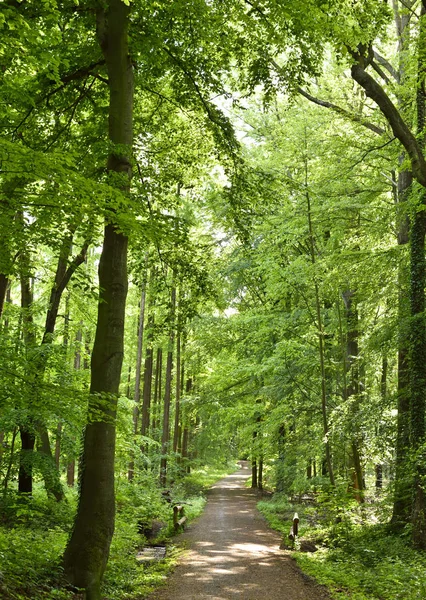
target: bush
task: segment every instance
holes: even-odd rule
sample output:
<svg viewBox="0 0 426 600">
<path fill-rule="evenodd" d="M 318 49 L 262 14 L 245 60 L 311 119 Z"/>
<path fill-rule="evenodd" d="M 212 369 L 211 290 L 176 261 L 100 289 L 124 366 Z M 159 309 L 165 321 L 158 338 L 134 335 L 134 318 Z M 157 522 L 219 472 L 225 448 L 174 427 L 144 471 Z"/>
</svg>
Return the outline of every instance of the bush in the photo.
<svg viewBox="0 0 426 600">
<path fill-rule="evenodd" d="M 361 508 L 352 502 L 346 502 L 342 496 L 324 496 L 321 502 L 312 507 L 290 504 L 284 496 L 275 495 L 270 502 L 261 502 L 257 505 L 272 527 L 287 536 L 293 513 L 298 512 L 300 519 L 300 535 L 322 545 L 317 553 L 307 553 L 295 552 L 294 557 L 303 570 L 322 584 L 327 585 L 335 598 L 350 598 L 354 600 L 374 600 L 381 598 L 388 600 L 416 600 L 426 597 L 426 555 L 411 548 L 405 536 L 390 535 L 385 525 L 371 523 L 370 507 Z"/>
</svg>

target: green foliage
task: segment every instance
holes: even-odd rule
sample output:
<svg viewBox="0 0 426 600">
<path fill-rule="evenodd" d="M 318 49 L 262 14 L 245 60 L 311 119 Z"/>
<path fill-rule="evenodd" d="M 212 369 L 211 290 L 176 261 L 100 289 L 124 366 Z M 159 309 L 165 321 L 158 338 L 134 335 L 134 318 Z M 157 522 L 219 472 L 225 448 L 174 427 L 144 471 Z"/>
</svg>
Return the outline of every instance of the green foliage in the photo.
<svg viewBox="0 0 426 600">
<path fill-rule="evenodd" d="M 285 544 L 294 512 L 298 512 L 300 519 L 299 531 L 300 539 L 313 541 L 319 547 L 317 552 L 295 552 L 294 557 L 304 571 L 329 588 L 332 595 L 335 599 L 354 598 L 361 600 L 370 600 L 381 598 L 392 600 L 408 599 L 413 600 L 424 596 L 426 589 L 426 557 L 410 547 L 409 532 L 402 536 L 391 535 L 386 525 L 371 523 L 377 520 L 370 506 L 362 509 L 342 494 L 325 496 L 312 505 L 290 503 L 285 496 L 277 495 L 270 501 L 259 502 L 257 506 L 273 528 L 282 533 Z"/>
<path fill-rule="evenodd" d="M 70 598 L 71 594 L 59 589 L 61 572 L 60 563 L 61 557 L 67 538 L 67 533 L 58 528 L 49 529 L 39 528 L 25 529 L 19 526 L 12 529 L 0 528 L 0 554 L 1 560 L 0 595 L 11 600 L 22 600 L 27 597 L 35 600 L 60 599 Z"/>
</svg>

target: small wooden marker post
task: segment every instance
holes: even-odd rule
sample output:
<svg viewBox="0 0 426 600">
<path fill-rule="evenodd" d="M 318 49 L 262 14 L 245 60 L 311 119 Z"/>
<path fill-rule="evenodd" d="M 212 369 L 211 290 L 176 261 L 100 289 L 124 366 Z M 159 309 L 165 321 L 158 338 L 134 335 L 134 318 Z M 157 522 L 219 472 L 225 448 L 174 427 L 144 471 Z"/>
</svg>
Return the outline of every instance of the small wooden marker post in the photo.
<svg viewBox="0 0 426 600">
<path fill-rule="evenodd" d="M 173 507 L 173 522 L 175 531 L 178 532 L 181 527 L 183 528 L 187 518 L 184 514 L 184 507 L 180 505 L 176 505 L 174 506 Z"/>
<path fill-rule="evenodd" d="M 293 518 L 293 522 L 291 528 L 290 527 L 289 537 L 292 541 L 292 546 L 294 549 L 294 545 L 296 541 L 298 534 L 298 530 L 299 518 L 297 513 L 295 513 Z"/>
</svg>

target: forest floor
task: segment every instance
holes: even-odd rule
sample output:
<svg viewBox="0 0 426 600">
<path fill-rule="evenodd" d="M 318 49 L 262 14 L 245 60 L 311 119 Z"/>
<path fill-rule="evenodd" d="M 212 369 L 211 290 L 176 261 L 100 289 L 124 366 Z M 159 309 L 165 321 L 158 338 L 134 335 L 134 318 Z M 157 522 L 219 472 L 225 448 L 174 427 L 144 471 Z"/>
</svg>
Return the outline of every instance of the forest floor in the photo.
<svg viewBox="0 0 426 600">
<path fill-rule="evenodd" d="M 299 570 L 289 553 L 279 549 L 282 536 L 270 529 L 256 508 L 257 494 L 244 486 L 250 475 L 247 465 L 242 469 L 216 483 L 209 492 L 207 506 L 202 516 L 189 526 L 185 533 L 179 536 L 179 542 L 185 542 L 187 549 L 175 570 L 169 577 L 164 587 L 149 596 L 149 600 L 233 600 L 317 600 L 329 598 L 327 592 Z"/>
</svg>

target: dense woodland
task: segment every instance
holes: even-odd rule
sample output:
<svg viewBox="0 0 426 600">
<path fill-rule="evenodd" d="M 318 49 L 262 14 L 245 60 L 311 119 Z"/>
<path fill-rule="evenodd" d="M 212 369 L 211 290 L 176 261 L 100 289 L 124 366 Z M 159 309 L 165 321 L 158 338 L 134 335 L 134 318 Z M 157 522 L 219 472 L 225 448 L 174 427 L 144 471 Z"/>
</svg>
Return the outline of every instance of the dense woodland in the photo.
<svg viewBox="0 0 426 600">
<path fill-rule="evenodd" d="M 252 487 L 276 493 L 260 506 L 274 525 L 285 530 L 285 514 L 297 504 L 322 550 L 315 557 L 300 556 L 301 565 L 346 598 L 422 598 L 426 593 L 426 465 L 425 420 L 426 395 L 425 258 L 426 212 L 426 0 L 373 0 L 175 0 L 0 0 L 0 482 L 0 598 L 71 599 L 83 589 L 87 598 L 141 598 L 162 575 L 135 564 L 134 552 L 142 543 L 141 526 L 170 518 L 170 501 L 192 498 L 194 514 L 202 508 L 201 489 L 213 467 L 224 473 L 238 457 L 252 460 Z M 347 564 L 352 564 L 353 578 L 342 579 Z"/>
</svg>

